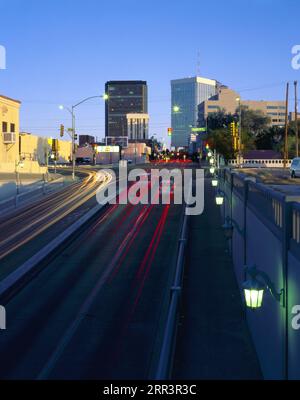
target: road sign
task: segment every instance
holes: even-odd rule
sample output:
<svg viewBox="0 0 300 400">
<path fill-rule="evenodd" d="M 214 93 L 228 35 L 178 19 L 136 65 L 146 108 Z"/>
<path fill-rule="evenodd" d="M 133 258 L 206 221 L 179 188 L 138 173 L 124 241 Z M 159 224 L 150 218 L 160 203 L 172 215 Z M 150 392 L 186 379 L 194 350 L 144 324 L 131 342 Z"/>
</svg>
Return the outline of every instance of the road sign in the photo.
<svg viewBox="0 0 300 400">
<path fill-rule="evenodd" d="M 205 132 L 206 130 L 206 128 L 204 127 L 195 127 L 191 128 L 191 131 L 194 132 Z"/>
</svg>

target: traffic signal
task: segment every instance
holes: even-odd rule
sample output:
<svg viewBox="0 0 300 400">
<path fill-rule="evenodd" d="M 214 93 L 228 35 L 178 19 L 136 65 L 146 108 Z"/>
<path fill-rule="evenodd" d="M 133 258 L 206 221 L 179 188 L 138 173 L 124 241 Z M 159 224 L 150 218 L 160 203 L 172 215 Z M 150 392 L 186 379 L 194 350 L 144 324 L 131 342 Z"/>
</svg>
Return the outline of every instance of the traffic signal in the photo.
<svg viewBox="0 0 300 400">
<path fill-rule="evenodd" d="M 60 126 L 60 137 L 63 137 L 64 135 L 64 126 L 62 123 Z"/>
<path fill-rule="evenodd" d="M 236 122 L 231 122 L 230 125 L 230 131 L 232 136 L 234 137 L 235 135 L 236 130 L 235 123 Z"/>
<path fill-rule="evenodd" d="M 58 139 L 52 139 L 52 151 L 53 153 L 57 153 L 59 149 L 59 146 Z"/>
<path fill-rule="evenodd" d="M 233 139 L 233 150 L 236 151 L 237 151 L 239 146 L 238 143 L 238 137 L 234 136 Z"/>
<path fill-rule="evenodd" d="M 230 132 L 232 137 L 233 143 L 233 149 L 234 151 L 238 151 L 239 149 L 239 128 L 238 123 L 234 122 L 231 122 L 230 125 Z"/>
<path fill-rule="evenodd" d="M 172 136 L 172 133 L 173 129 L 172 128 L 168 128 L 168 136 Z"/>
<path fill-rule="evenodd" d="M 75 142 L 78 138 L 78 135 L 76 134 L 74 134 L 74 140 Z"/>
</svg>

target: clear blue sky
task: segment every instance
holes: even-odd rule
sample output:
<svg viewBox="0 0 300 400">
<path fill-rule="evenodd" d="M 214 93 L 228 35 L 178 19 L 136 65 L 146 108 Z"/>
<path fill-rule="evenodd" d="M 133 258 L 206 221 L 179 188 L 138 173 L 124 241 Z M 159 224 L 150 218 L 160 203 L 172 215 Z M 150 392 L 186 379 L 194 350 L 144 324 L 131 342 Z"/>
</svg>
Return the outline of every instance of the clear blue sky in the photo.
<svg viewBox="0 0 300 400">
<path fill-rule="evenodd" d="M 202 76 L 216 79 L 241 92 L 242 98 L 284 100 L 285 81 L 300 80 L 300 72 L 291 68 L 291 47 L 300 43 L 300 32 L 299 28 L 300 0 L 217 0 L 213 1 L 193 0 L 109 0 L 0 0 L 0 44 L 7 48 L 7 70 L 0 70 L 0 93 L 22 100 L 21 129 L 40 135 L 57 135 L 60 122 L 70 126 L 69 114 L 58 109 L 60 103 L 69 105 L 85 97 L 103 93 L 105 80 L 140 79 L 147 80 L 149 88 L 149 110 L 151 121 L 151 132 L 164 137 L 170 122 L 170 80 L 195 75 L 197 68 L 197 51 L 200 53 L 200 72 Z M 90 133 L 100 138 L 104 136 L 104 107 L 101 101 L 95 100 L 82 106 L 76 113 L 78 133 Z"/>
</svg>

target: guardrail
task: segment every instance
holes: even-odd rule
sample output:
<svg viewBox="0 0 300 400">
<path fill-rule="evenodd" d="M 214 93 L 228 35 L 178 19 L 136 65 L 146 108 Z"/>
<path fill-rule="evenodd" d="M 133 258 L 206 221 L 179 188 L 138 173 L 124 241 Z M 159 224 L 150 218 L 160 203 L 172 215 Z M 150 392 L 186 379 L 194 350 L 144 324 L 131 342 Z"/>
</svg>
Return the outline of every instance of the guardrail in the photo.
<svg viewBox="0 0 300 400">
<path fill-rule="evenodd" d="M 170 379 L 172 370 L 175 346 L 176 342 L 178 320 L 179 314 L 179 306 L 182 293 L 183 279 L 184 263 L 186 246 L 188 235 L 188 224 L 189 216 L 185 213 L 183 217 L 183 221 L 179 241 L 174 280 L 170 290 L 170 299 L 167 316 L 161 349 L 158 364 L 155 375 L 155 380 L 161 380 Z M 190 195 L 192 188 L 191 184 Z"/>
<path fill-rule="evenodd" d="M 242 163 L 243 168 L 244 167 L 255 167 L 259 168 L 263 167 L 268 168 L 283 168 L 284 166 L 284 160 L 282 159 L 244 159 Z M 228 165 L 231 166 L 235 166 L 239 165 L 239 162 L 235 159 L 230 159 L 232 160 L 228 160 Z M 287 166 L 288 168 L 291 164 L 292 160 L 288 159 L 290 160 L 287 160 Z"/>
</svg>

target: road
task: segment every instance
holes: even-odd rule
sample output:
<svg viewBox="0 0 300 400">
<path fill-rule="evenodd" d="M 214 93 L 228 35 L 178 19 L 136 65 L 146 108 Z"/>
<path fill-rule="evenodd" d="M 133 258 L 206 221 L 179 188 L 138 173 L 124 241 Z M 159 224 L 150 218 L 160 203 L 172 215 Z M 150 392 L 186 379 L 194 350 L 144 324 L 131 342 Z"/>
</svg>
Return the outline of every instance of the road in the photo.
<svg viewBox="0 0 300 400">
<path fill-rule="evenodd" d="M 147 378 L 153 374 L 153 369 L 157 360 L 169 293 L 167 289 L 171 284 L 183 209 L 181 205 L 136 205 L 108 205 L 54 258 L 44 265 L 43 270 L 6 304 L 7 320 L 7 330 L 0 334 L 0 378 L 15 379 L 103 379 L 107 378 L 138 379 Z"/>
<path fill-rule="evenodd" d="M 21 258 L 17 257 L 17 250 L 24 247 L 25 244 L 30 243 L 28 247 L 33 253 L 37 250 L 36 246 L 32 246 L 32 241 L 36 238 L 38 245 L 41 234 L 50 230 L 48 229 L 63 220 L 65 225 L 66 219 L 87 203 L 91 199 L 95 197 L 95 193 L 99 186 L 106 183 L 107 178 L 104 177 L 99 180 L 99 176 L 93 171 L 81 171 L 83 179 L 57 192 L 48 195 L 11 212 L 0 217 L 0 224 L 1 228 L 0 235 L 0 259 L 1 263 L 0 278 L 4 277 L 8 270 L 10 273 L 12 268 L 6 268 L 7 265 L 11 267 L 12 263 L 8 256 L 12 254 L 12 259 L 16 260 L 17 264 L 21 262 Z M 26 259 L 31 255 L 28 252 L 21 256 Z M 69 219 L 70 224 L 73 219 Z M 49 236 L 47 236 L 47 241 L 49 240 Z"/>
<path fill-rule="evenodd" d="M 300 178 L 291 178 L 289 168 L 285 169 L 281 168 L 244 168 L 240 169 L 236 169 L 239 173 L 256 177 L 257 181 L 268 185 L 273 184 L 281 184 L 300 185 Z"/>
</svg>

